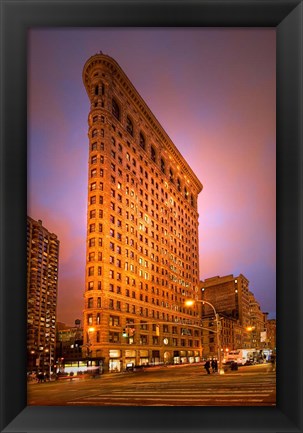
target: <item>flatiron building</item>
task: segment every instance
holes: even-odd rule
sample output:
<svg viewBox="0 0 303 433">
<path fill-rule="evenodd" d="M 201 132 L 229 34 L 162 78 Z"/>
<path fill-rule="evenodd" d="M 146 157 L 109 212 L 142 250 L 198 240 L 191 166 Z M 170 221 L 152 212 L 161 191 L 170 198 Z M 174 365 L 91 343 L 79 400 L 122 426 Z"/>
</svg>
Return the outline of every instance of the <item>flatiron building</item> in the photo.
<svg viewBox="0 0 303 433">
<path fill-rule="evenodd" d="M 189 298 L 199 299 L 199 263 L 197 198 L 202 189 L 201 183 L 128 78 L 116 61 L 100 52 L 88 59 L 83 68 L 83 81 L 90 103 L 88 118 L 88 185 L 87 208 L 86 263 L 83 324 L 84 332 L 83 355 L 92 360 L 102 360 L 106 371 L 120 371 L 130 364 L 135 365 L 166 363 L 198 362 L 202 355 L 199 321 L 199 308 L 184 307 L 185 300 Z"/>
</svg>

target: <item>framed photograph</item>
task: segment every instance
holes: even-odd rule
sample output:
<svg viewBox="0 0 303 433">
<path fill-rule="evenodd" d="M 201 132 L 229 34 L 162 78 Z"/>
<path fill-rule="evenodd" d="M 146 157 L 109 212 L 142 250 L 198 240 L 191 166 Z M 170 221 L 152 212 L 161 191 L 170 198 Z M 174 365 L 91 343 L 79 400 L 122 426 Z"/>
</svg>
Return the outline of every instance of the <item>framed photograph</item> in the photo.
<svg viewBox="0 0 303 433">
<path fill-rule="evenodd" d="M 298 432 L 302 430 L 302 380 L 301 376 L 302 356 L 302 296 L 302 247 L 301 243 L 302 217 L 302 158 L 301 154 L 302 138 L 302 1 L 205 1 L 187 2 L 182 0 L 169 2 L 127 1 L 42 1 L 38 2 L 1 0 L 2 27 L 1 32 L 1 103 L 1 253 L 1 355 L 1 432 L 29 431 L 100 431 L 105 432 L 144 431 L 148 432 L 185 431 L 197 431 Z M 28 404 L 27 381 L 27 302 L 25 289 L 27 274 L 26 254 L 27 250 L 27 225 L 30 162 L 32 149 L 28 146 L 32 132 L 28 122 L 33 94 L 27 90 L 30 81 L 39 80 L 39 75 L 30 75 L 33 36 L 46 31 L 55 33 L 65 29 L 73 36 L 75 47 L 81 43 L 81 31 L 92 32 L 104 29 L 113 37 L 112 29 L 121 29 L 120 35 L 128 33 L 157 32 L 185 30 L 194 32 L 202 28 L 217 31 L 236 29 L 240 32 L 246 28 L 258 30 L 274 30 L 276 35 L 276 79 L 277 87 L 276 134 L 277 138 L 276 159 L 277 170 L 276 225 L 277 256 L 276 262 L 277 298 L 277 404 L 268 407 L 248 406 L 134 406 L 55 406 Z M 51 47 L 44 37 L 39 40 L 39 60 L 47 62 Z M 45 97 L 38 109 L 52 103 L 49 91 L 45 88 Z M 180 62 L 186 62 L 186 50 L 180 42 Z M 68 55 L 61 52 L 59 62 L 68 61 Z M 110 369 L 118 369 L 120 365 L 111 360 Z M 133 124 L 127 117 L 130 134 Z M 41 180 L 45 168 L 41 163 Z M 125 44 L 127 39 L 122 37 L 120 44 Z M 169 344 L 169 339 L 165 338 L 162 344 Z M 89 52 L 82 65 L 93 53 Z M 57 75 L 53 64 L 51 73 Z M 141 37 L 142 47 L 147 42 Z M 86 118 L 82 117 L 84 131 Z M 58 114 L 58 126 L 62 122 Z M 131 37 L 128 42 L 131 51 Z M 254 211 L 262 213 L 261 208 Z"/>
</svg>

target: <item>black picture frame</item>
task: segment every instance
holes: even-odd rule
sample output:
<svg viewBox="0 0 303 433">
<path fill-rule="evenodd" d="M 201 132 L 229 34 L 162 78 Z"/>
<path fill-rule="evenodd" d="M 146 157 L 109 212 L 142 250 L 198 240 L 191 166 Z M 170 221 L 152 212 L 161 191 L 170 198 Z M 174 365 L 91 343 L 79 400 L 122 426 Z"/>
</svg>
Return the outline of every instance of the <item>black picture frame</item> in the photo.
<svg viewBox="0 0 303 433">
<path fill-rule="evenodd" d="M 211 0 L 147 1 L 133 0 L 115 1 L 66 0 L 58 1 L 1 0 L 1 181 L 0 210 L 1 214 L 0 299 L 1 314 L 0 385 L 1 432 L 91 432 L 184 432 L 302 432 L 302 427 L 302 246 L 302 64 L 302 33 L 303 11 L 302 0 Z M 275 27 L 277 32 L 277 317 L 277 339 L 278 343 L 277 364 L 277 407 L 159 407 L 121 408 L 84 407 L 26 407 L 26 285 L 27 142 L 27 29 L 35 27 L 86 27 L 118 26 L 129 27 Z"/>
</svg>

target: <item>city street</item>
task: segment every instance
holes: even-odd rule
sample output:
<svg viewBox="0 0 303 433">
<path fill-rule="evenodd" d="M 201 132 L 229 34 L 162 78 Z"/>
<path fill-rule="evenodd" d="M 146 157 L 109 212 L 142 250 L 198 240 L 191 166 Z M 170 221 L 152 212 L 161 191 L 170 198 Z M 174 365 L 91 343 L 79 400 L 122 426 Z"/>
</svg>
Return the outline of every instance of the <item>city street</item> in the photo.
<svg viewBox="0 0 303 433">
<path fill-rule="evenodd" d="M 207 375 L 202 364 L 188 365 L 148 368 L 144 371 L 136 372 L 105 374 L 96 379 L 77 379 L 43 383 L 29 383 L 28 388 L 28 405 L 85 406 L 276 406 L 276 372 L 271 371 L 271 364 L 265 364 L 239 367 L 237 371 L 227 371 L 224 375 L 214 374 Z"/>
</svg>

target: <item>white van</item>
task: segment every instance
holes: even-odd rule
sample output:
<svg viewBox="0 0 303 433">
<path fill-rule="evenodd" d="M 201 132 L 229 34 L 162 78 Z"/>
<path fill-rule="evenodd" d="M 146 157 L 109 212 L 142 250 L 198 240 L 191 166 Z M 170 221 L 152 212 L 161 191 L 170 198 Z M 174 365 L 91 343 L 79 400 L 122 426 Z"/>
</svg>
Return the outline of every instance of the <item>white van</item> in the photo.
<svg viewBox="0 0 303 433">
<path fill-rule="evenodd" d="M 243 365 L 248 361 L 252 359 L 253 359 L 253 354 L 256 352 L 255 349 L 236 349 L 238 350 L 233 350 L 229 352 L 228 353 L 224 358 L 223 360 L 223 364 L 229 363 L 231 362 L 235 362 L 239 365 Z"/>
</svg>

